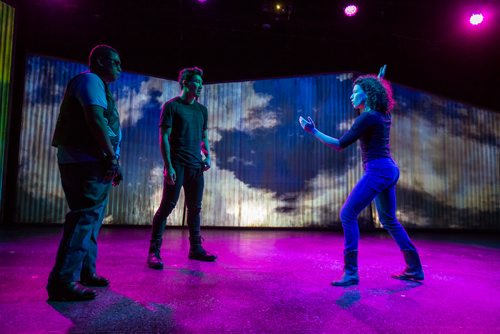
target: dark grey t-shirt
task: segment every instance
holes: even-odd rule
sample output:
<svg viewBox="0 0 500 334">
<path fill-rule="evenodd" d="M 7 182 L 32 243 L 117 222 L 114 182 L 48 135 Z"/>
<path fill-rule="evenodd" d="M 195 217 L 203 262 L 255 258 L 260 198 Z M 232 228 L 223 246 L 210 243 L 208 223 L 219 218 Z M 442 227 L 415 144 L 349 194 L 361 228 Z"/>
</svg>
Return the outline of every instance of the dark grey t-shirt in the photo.
<svg viewBox="0 0 500 334">
<path fill-rule="evenodd" d="M 385 114 L 375 111 L 367 111 L 361 113 L 356 119 L 350 130 L 339 139 L 341 148 L 345 148 L 359 139 L 362 152 L 362 157 L 363 163 L 373 160 L 383 158 L 391 158 L 390 147 L 390 139 L 391 113 Z"/>
<path fill-rule="evenodd" d="M 207 108 L 196 101 L 191 104 L 187 104 L 179 97 L 175 97 L 164 104 L 162 109 L 159 126 L 162 127 L 172 128 L 171 134 L 169 140 L 171 151 L 171 159 L 172 163 L 177 163 L 183 166 L 198 168 L 202 166 L 201 145 L 203 132 L 207 129 Z"/>
</svg>

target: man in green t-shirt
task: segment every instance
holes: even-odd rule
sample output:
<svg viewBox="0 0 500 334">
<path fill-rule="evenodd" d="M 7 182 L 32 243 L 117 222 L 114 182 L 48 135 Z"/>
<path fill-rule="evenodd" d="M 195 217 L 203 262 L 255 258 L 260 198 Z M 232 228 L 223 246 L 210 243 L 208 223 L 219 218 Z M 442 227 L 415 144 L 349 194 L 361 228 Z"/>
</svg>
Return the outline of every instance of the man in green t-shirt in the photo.
<svg viewBox="0 0 500 334">
<path fill-rule="evenodd" d="M 189 227 L 190 250 L 189 259 L 204 261 L 215 261 L 216 256 L 206 251 L 201 245 L 200 216 L 204 186 L 203 172 L 211 167 L 210 150 L 207 131 L 207 108 L 196 101 L 201 93 L 203 81 L 203 71 L 198 67 L 182 69 L 179 74 L 179 83 L 181 87 L 180 95 L 166 102 L 163 106 L 160 118 L 160 144 L 164 165 L 164 181 L 162 199 L 152 223 L 152 232 L 147 263 L 150 268 L 163 269 L 163 264 L 160 254 L 163 233 L 165 228 L 167 218 L 175 207 L 182 187 L 184 189 L 187 212 L 187 223 Z M 205 160 L 201 156 L 201 148 L 204 144 Z"/>
</svg>

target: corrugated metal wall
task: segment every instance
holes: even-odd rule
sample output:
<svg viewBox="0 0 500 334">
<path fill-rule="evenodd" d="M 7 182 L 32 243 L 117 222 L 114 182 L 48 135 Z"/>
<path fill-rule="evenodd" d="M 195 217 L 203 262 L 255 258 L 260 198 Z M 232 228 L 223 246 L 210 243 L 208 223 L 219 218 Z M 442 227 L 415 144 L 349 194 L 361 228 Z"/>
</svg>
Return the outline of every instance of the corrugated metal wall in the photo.
<svg viewBox="0 0 500 334">
<path fill-rule="evenodd" d="M 34 56 L 28 59 L 20 145 L 19 178 L 17 196 L 17 222 L 42 223 L 63 222 L 67 207 L 60 182 L 55 149 L 50 145 L 66 83 L 76 74 L 86 70 L 86 66 L 69 62 Z M 142 123 L 151 121 L 157 124 L 161 105 L 156 99 L 150 99 L 149 94 L 155 94 L 160 101 L 164 92 L 170 96 L 176 95 L 178 86 L 175 82 L 124 73 L 120 79 L 120 85 L 112 84 L 110 88 L 114 93 L 119 110 L 124 140 L 122 144 L 122 155 L 121 159 L 125 180 L 121 185 L 112 191 L 105 221 L 111 223 L 148 224 L 152 217 L 153 208 L 157 206 L 161 197 L 161 166 L 157 142 L 158 136 L 157 127 L 141 127 Z"/>
<path fill-rule="evenodd" d="M 403 87 L 394 84 L 394 91 L 398 102 L 394 112 L 394 124 L 392 130 L 393 153 L 401 168 L 401 175 L 398 187 L 398 206 L 401 220 L 408 226 L 453 229 L 499 229 L 500 215 L 500 167 L 498 158 L 500 113 L 470 106 Z"/>
<path fill-rule="evenodd" d="M 204 226 L 268 227 L 324 227 L 339 226 L 339 211 L 350 190 L 361 176 L 360 153 L 356 144 L 340 153 L 330 149 L 303 132 L 297 121 L 299 115 L 313 117 L 319 129 L 334 136 L 340 136 L 349 128 L 355 117 L 349 102 L 352 86 L 352 73 L 207 85 L 200 102 L 206 105 L 209 111 L 209 136 L 213 158 L 213 168 L 205 174 L 203 221 Z M 398 188 L 398 216 L 405 225 L 417 227 L 468 228 L 495 228 L 499 212 L 498 117 L 496 113 L 471 107 L 394 85 L 397 107 L 394 111 L 392 138 L 393 153 L 401 168 L 401 176 Z M 126 74 L 111 86 L 117 98 L 123 129 L 122 162 L 125 181 L 112 191 L 106 220 L 108 224 L 149 225 L 161 198 L 162 182 L 162 163 L 158 145 L 158 121 L 162 103 L 178 94 L 179 85 L 174 81 Z M 66 207 L 59 179 L 54 148 L 50 148 L 50 141 L 65 85 L 72 75 L 84 70 L 83 66 L 41 57 L 31 57 L 28 64 L 21 144 L 19 183 L 16 212 L 18 222 L 62 222 Z M 370 226 L 377 223 L 373 210 L 368 208 L 360 217 L 361 225 Z M 168 224 L 179 226 L 182 222 L 182 197 Z"/>
<path fill-rule="evenodd" d="M 15 9 L 0 1 L 0 204 L 3 203 L 3 195 L 4 191 L 3 187 L 5 164 L 6 151 L 8 128 L 7 119 L 8 121 L 9 102 L 11 79 L 11 74 L 13 51 L 14 35 L 15 13 Z"/>
<path fill-rule="evenodd" d="M 207 185 L 204 205 L 205 219 L 210 225 L 248 227 L 316 227 L 339 226 L 339 209 L 361 173 L 357 148 L 351 148 L 350 160 L 316 141 L 302 131 L 298 123 L 299 115 L 311 115 L 324 130 L 338 133 L 337 124 L 353 117 L 352 110 L 345 98 L 339 99 L 352 86 L 348 76 L 323 76 L 209 85 L 201 102 L 206 104 L 210 112 L 210 132 L 215 164 L 215 168 L 206 174 Z M 370 212 L 366 211 L 361 216 L 363 224 L 371 224 Z"/>
<path fill-rule="evenodd" d="M 73 75 L 84 70 L 84 66 L 77 64 L 68 64 L 55 60 L 48 61 L 39 57 L 30 57 L 27 63 L 27 74 L 25 82 L 25 92 L 23 104 L 23 113 L 20 143 L 17 201 L 17 220 L 23 222 L 39 222 L 44 223 L 61 222 L 67 210 L 66 204 L 60 182 L 56 158 L 56 150 L 51 147 L 51 137 L 56 123 L 59 106 L 63 96 L 65 87 L 57 83 L 70 80 Z M 61 63 L 65 64 L 65 68 L 59 68 Z"/>
<path fill-rule="evenodd" d="M 123 224 L 146 225 L 150 224 L 161 198 L 163 175 L 162 161 L 158 141 L 159 136 L 158 125 L 161 107 L 163 102 L 178 93 L 178 83 L 171 81 L 123 73 L 118 82 L 111 85 L 117 101 L 121 120 L 123 138 L 120 161 L 125 181 L 119 186 L 113 189 L 111 193 L 106 222 L 112 224 Z M 181 223 L 182 214 L 181 210 L 176 210 L 171 217 L 171 224 L 177 225 Z M 182 197 L 180 203 L 184 203 Z"/>
</svg>

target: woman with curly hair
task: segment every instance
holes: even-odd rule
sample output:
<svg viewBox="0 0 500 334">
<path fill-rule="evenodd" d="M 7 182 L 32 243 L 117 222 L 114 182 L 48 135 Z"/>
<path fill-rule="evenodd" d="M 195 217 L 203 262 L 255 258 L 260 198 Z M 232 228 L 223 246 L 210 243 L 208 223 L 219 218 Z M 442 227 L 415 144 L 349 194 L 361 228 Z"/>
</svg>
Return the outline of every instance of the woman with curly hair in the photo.
<svg viewBox="0 0 500 334">
<path fill-rule="evenodd" d="M 340 151 L 360 139 L 364 174 L 352 190 L 341 210 L 340 217 L 344 233 L 344 268 L 341 280 L 332 282 L 333 286 L 347 286 L 359 284 L 358 267 L 357 263 L 358 253 L 359 229 L 357 219 L 362 210 L 375 200 L 376 207 L 381 223 L 394 239 L 403 253 L 405 261 L 407 266 L 401 274 L 393 275 L 392 278 L 415 281 L 422 281 L 424 276 L 418 253 L 404 228 L 396 218 L 396 199 L 395 190 L 399 175 L 399 169 L 390 152 L 390 136 L 391 116 L 390 112 L 394 104 L 391 87 L 383 78 L 385 71 L 385 65 L 381 69 L 378 76 L 372 75 L 359 76 L 354 82 L 353 91 L 350 99 L 354 108 L 359 110 L 359 115 L 350 129 L 339 139 L 327 135 L 317 130 L 311 116 L 306 119 L 299 117 L 302 128 L 324 144 Z"/>
</svg>

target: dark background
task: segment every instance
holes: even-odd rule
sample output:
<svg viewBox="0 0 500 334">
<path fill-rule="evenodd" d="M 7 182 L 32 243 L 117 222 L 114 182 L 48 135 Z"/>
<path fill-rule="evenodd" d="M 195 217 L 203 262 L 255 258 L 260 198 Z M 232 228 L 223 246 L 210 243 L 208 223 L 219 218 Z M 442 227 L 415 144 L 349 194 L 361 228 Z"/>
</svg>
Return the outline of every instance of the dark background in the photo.
<svg viewBox="0 0 500 334">
<path fill-rule="evenodd" d="M 19 141 L 24 90 L 25 63 L 27 54 L 39 54 L 86 63 L 89 51 L 97 44 L 105 43 L 113 46 L 120 51 L 123 62 L 123 70 L 174 80 L 179 70 L 186 66 L 201 66 L 205 71 L 206 83 L 248 80 L 351 71 L 358 72 L 376 72 L 381 64 L 389 64 L 387 78 L 391 81 L 458 101 L 500 112 L 499 88 L 500 62 L 500 5 L 498 0 L 359 0 L 360 13 L 351 19 L 343 15 L 344 0 L 296 0 L 280 1 L 285 10 L 277 13 L 273 8 L 277 1 L 259 0 L 208 0 L 204 3 L 192 0 L 1 0 L 16 8 L 15 51 L 12 98 L 9 120 L 4 208 L 15 207 Z M 477 6 L 486 14 L 485 24 L 474 28 L 468 24 L 468 18 Z M 11 222 L 12 210 L 5 210 L 2 222 Z"/>
<path fill-rule="evenodd" d="M 236 81 L 346 71 L 375 72 L 383 62 L 389 65 L 387 78 L 398 83 L 474 105 L 500 111 L 498 76 L 500 72 L 500 14 L 498 0 L 359 0 L 360 12 L 356 17 L 349 18 L 342 15 L 345 1 L 323 0 L 285 0 L 279 1 L 256 0 L 207 0 L 204 4 L 194 0 L 18 0 L 5 1 L 17 8 L 17 30 L 16 69 L 22 74 L 22 64 L 27 53 L 40 54 L 85 62 L 91 48 L 98 43 L 110 44 L 120 51 L 123 62 L 123 70 L 172 79 L 176 78 L 179 68 L 196 65 L 206 70 L 206 83 Z M 488 17 L 482 26 L 474 28 L 468 23 L 469 14 L 475 8 L 483 8 Z M 278 1 L 286 9 L 279 13 L 273 7 Z"/>
</svg>

